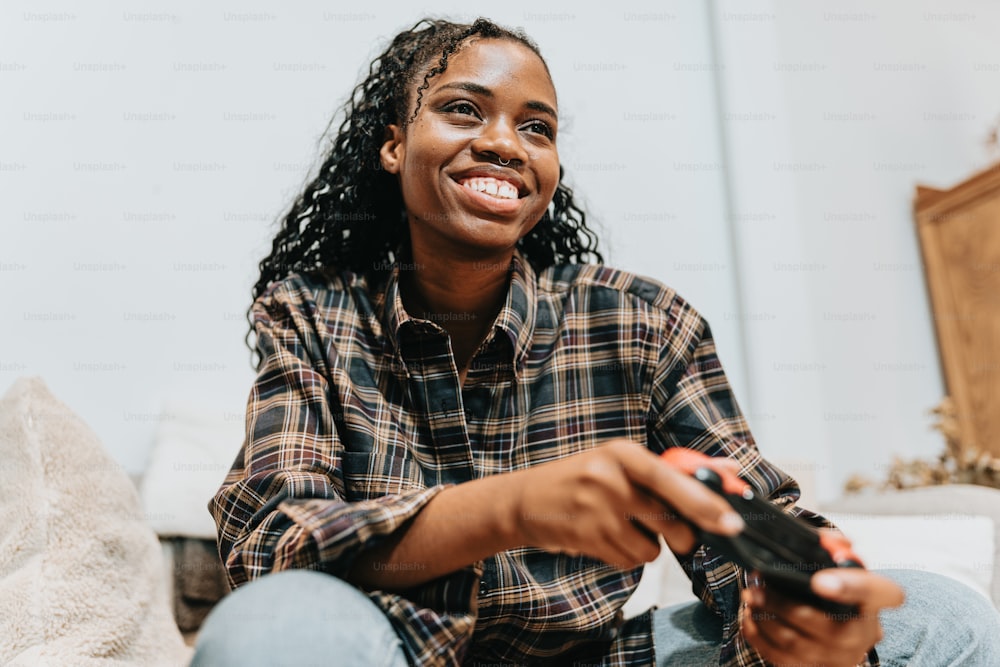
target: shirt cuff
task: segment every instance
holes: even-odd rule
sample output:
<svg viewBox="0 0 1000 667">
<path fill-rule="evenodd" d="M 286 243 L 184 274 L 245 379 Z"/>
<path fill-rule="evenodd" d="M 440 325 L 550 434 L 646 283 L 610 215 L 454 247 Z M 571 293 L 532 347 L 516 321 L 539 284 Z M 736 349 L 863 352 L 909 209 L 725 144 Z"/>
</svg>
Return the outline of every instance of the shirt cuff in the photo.
<svg viewBox="0 0 1000 667">
<path fill-rule="evenodd" d="M 319 569 L 345 578 L 359 553 L 374 546 L 392 534 L 412 518 L 436 495 L 444 489 L 445 485 L 432 487 L 356 502 L 328 499 L 287 500 L 280 503 L 278 509 L 300 528 L 312 544 Z"/>
</svg>

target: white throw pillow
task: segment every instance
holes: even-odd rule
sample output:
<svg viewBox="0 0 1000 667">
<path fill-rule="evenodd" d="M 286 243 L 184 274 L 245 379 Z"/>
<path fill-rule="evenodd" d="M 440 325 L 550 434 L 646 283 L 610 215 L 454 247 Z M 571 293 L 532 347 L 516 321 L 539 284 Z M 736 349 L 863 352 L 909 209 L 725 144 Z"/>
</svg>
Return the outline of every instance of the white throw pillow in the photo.
<svg viewBox="0 0 1000 667">
<path fill-rule="evenodd" d="M 192 407 L 174 402 L 165 406 L 140 491 L 144 511 L 150 524 L 158 535 L 191 537 L 216 540 L 216 526 L 206 506 L 219 488 L 242 444 L 244 424 L 243 413 Z"/>
<path fill-rule="evenodd" d="M 191 651 L 184 643 L 172 616 L 158 540 L 143 519 L 136 490 L 123 469 L 110 458 L 93 432 L 69 408 L 54 398 L 39 378 L 17 380 L 0 402 L 0 664 L 37 667 L 179 666 L 187 664 Z"/>
</svg>

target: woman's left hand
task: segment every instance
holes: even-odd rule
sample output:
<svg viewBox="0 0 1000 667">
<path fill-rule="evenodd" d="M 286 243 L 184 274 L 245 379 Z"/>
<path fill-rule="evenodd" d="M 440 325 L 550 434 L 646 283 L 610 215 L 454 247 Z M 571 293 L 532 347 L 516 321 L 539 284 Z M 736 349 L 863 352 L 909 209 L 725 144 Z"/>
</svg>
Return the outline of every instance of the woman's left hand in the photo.
<svg viewBox="0 0 1000 667">
<path fill-rule="evenodd" d="M 816 573 L 811 580 L 813 591 L 826 599 L 858 606 L 858 614 L 849 616 L 832 614 L 786 597 L 755 584 L 743 591 L 744 610 L 741 616 L 741 632 L 749 644 L 772 665 L 824 665 L 828 667 L 852 667 L 864 662 L 867 652 L 884 636 L 878 617 L 880 609 L 900 606 L 904 600 L 903 590 L 893 581 L 862 569 L 849 568 L 831 569 Z"/>
</svg>

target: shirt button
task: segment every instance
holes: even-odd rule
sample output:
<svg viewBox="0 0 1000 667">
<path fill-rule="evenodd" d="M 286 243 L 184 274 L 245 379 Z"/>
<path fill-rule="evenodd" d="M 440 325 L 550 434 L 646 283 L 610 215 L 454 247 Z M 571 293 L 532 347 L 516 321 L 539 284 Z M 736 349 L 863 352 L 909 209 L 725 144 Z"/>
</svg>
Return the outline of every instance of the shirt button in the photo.
<svg viewBox="0 0 1000 667">
<path fill-rule="evenodd" d="M 483 582 L 480 582 L 479 587 L 479 592 L 480 596 L 486 596 L 489 592 L 489 588 L 487 584 Z"/>
</svg>

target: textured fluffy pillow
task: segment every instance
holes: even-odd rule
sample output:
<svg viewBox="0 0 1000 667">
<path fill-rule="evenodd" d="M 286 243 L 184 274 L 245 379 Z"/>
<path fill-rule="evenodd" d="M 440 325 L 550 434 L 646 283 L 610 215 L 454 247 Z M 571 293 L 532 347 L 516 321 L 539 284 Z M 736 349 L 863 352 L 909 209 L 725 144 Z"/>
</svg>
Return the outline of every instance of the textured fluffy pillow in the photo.
<svg viewBox="0 0 1000 667">
<path fill-rule="evenodd" d="M 185 665 L 191 657 L 171 616 L 160 549 L 153 531 L 144 523 L 136 490 L 123 470 L 107 455 L 94 433 L 63 404 L 53 397 L 40 379 L 19 379 L 0 401 L 0 665 L 99 667 L 134 665 Z"/>
</svg>

